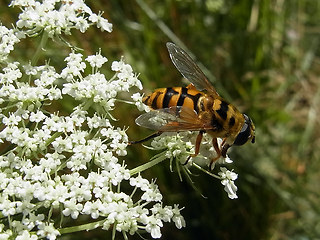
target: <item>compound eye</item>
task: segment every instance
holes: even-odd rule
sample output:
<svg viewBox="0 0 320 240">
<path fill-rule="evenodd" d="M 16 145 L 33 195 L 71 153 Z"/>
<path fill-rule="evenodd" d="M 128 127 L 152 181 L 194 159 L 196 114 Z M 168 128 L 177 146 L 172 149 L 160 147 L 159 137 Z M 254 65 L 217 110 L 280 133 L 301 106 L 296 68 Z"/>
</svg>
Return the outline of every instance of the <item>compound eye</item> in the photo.
<svg viewBox="0 0 320 240">
<path fill-rule="evenodd" d="M 245 144 L 248 140 L 250 136 L 251 132 L 251 130 L 249 124 L 245 123 L 244 124 L 240 132 L 237 136 L 234 142 L 234 145 L 241 145 Z"/>
</svg>

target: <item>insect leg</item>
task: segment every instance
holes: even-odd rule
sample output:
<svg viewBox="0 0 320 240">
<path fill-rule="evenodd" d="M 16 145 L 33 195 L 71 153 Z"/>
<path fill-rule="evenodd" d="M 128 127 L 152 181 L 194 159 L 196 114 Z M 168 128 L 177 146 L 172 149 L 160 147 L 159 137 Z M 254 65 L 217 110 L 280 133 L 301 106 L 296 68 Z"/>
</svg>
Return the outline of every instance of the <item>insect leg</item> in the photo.
<svg viewBox="0 0 320 240">
<path fill-rule="evenodd" d="M 222 149 L 221 154 L 225 159 L 226 157 L 227 150 L 231 147 L 229 144 L 228 144 L 224 144 L 226 145 L 223 145 Z"/>
<path fill-rule="evenodd" d="M 199 154 L 201 141 L 202 141 L 203 133 L 206 133 L 204 132 L 206 131 L 202 130 L 200 131 L 199 132 L 199 133 L 196 139 L 195 148 L 195 153 L 190 155 L 189 158 L 191 157 L 195 157 Z"/>
<path fill-rule="evenodd" d="M 156 137 L 161 135 L 163 132 L 161 131 L 159 131 L 149 136 L 147 136 L 147 137 L 137 141 L 129 141 L 128 145 L 130 145 L 144 142 Z"/>
<path fill-rule="evenodd" d="M 202 141 L 203 133 L 206 133 L 204 132 L 206 131 L 203 130 L 199 131 L 199 133 L 196 139 L 195 148 L 195 153 L 190 155 L 189 156 L 184 164 L 185 165 L 187 164 L 191 157 L 195 157 L 199 154 L 201 141 Z"/>
<path fill-rule="evenodd" d="M 225 142 L 226 142 L 227 138 L 224 138 L 221 144 L 221 146 L 224 146 Z"/>
<path fill-rule="evenodd" d="M 209 166 L 210 171 L 212 168 L 212 164 L 219 159 L 222 155 L 222 154 L 217 142 L 217 138 L 213 138 L 212 141 L 213 146 L 217 154 L 217 156 L 215 158 L 211 159 Z"/>
<path fill-rule="evenodd" d="M 217 160 L 221 155 L 221 151 L 219 147 L 217 142 L 217 138 L 213 138 L 212 141 L 213 146 L 218 156 Z"/>
</svg>

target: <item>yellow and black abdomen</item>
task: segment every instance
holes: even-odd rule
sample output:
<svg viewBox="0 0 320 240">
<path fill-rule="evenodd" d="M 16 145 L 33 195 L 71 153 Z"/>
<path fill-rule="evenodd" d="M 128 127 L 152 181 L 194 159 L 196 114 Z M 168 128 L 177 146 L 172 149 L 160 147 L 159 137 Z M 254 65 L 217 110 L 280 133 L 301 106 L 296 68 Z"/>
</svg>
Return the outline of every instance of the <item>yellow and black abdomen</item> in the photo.
<svg viewBox="0 0 320 240">
<path fill-rule="evenodd" d="M 153 109 L 168 108 L 174 106 L 183 106 L 194 110 L 198 113 L 199 112 L 198 103 L 200 97 L 205 95 L 205 94 L 195 89 L 191 89 L 184 87 L 171 87 L 167 88 L 163 88 L 157 89 L 152 93 L 143 98 L 143 103 L 144 103 Z"/>
</svg>

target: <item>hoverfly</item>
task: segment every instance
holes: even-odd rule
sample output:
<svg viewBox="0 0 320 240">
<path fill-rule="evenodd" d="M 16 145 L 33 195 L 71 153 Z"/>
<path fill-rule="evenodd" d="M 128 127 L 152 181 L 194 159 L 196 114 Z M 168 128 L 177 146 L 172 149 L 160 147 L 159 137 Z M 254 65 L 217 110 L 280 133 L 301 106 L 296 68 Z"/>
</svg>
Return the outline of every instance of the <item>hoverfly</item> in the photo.
<svg viewBox="0 0 320 240">
<path fill-rule="evenodd" d="M 131 142 L 132 143 L 140 143 L 160 135 L 164 132 L 199 131 L 195 145 L 195 153 L 189 156 L 193 158 L 199 154 L 201 141 L 204 133 L 208 133 L 212 138 L 212 144 L 218 156 L 212 159 L 210 165 L 222 156 L 225 158 L 229 147 L 233 145 L 242 145 L 249 141 L 255 143 L 255 128 L 251 119 L 245 114 L 240 113 L 234 106 L 223 99 L 209 82 L 207 78 L 198 66 L 187 53 L 175 44 L 168 42 L 166 45 L 172 62 L 184 78 L 188 79 L 191 83 L 186 87 L 171 87 L 158 89 L 143 98 L 143 103 L 149 106 L 152 110 L 139 116 L 135 121 L 137 125 L 158 131 L 157 132 L 139 141 Z M 218 147 L 217 138 L 223 138 L 222 144 Z"/>
</svg>

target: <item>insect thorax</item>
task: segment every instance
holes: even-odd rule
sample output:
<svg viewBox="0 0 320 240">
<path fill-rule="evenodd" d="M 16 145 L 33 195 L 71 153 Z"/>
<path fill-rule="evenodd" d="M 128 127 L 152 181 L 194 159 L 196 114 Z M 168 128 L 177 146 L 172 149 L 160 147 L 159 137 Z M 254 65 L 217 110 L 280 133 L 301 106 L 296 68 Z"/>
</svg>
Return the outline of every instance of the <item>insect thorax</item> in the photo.
<svg viewBox="0 0 320 240">
<path fill-rule="evenodd" d="M 235 137 L 241 129 L 244 122 L 244 119 L 242 115 L 234 106 L 230 104 L 220 97 L 219 98 L 215 98 L 211 96 L 205 95 L 199 99 L 198 105 L 200 110 L 199 114 L 203 115 L 204 118 L 211 117 L 211 124 L 213 129 L 216 133 L 217 137 Z"/>
</svg>

